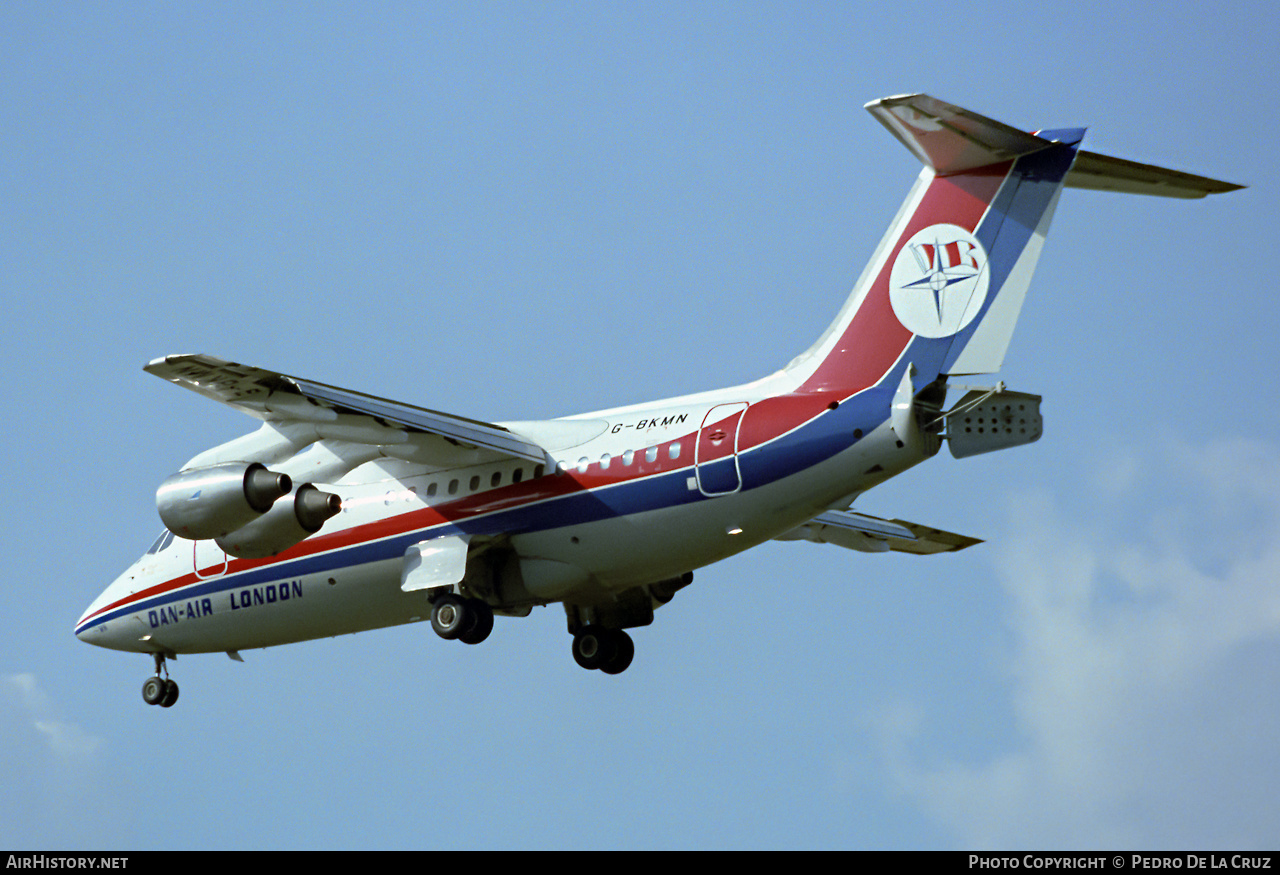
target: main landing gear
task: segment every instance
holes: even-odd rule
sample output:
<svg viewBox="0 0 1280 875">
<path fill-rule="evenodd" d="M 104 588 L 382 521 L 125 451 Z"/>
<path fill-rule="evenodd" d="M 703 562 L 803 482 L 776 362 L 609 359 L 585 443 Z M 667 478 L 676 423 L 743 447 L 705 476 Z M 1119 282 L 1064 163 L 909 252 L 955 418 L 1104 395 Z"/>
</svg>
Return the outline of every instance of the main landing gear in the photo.
<svg viewBox="0 0 1280 875">
<path fill-rule="evenodd" d="M 578 628 L 573 638 L 572 651 L 574 659 L 582 668 L 590 670 L 598 669 L 607 674 L 618 674 L 624 671 L 631 663 L 635 653 L 634 642 L 626 632 L 620 629 L 608 629 L 592 624 Z"/>
<path fill-rule="evenodd" d="M 494 619 L 492 608 L 482 600 L 473 598 L 464 598 L 455 594 L 449 593 L 436 598 L 432 604 L 431 623 L 433 630 L 442 638 L 449 640 L 460 640 L 467 644 L 479 644 L 487 638 L 493 629 Z"/>
<path fill-rule="evenodd" d="M 179 689 L 176 682 L 168 678 L 164 655 L 160 653 L 154 653 L 154 657 L 156 669 L 156 675 L 146 680 L 142 688 L 142 697 L 147 704 L 168 708 L 175 704 L 179 696 Z M 159 677 L 163 670 L 165 677 Z"/>
<path fill-rule="evenodd" d="M 584 669 L 601 671 L 607 674 L 618 674 L 626 670 L 632 662 L 635 652 L 634 642 L 623 629 L 608 628 L 598 622 L 582 623 L 582 614 L 575 613 L 572 653 L 576 662 Z M 492 607 L 482 599 L 465 597 L 457 593 L 447 592 L 436 596 L 431 603 L 431 625 L 436 634 L 447 640 L 459 640 L 467 644 L 479 644 L 488 638 L 494 626 L 494 615 Z"/>
</svg>

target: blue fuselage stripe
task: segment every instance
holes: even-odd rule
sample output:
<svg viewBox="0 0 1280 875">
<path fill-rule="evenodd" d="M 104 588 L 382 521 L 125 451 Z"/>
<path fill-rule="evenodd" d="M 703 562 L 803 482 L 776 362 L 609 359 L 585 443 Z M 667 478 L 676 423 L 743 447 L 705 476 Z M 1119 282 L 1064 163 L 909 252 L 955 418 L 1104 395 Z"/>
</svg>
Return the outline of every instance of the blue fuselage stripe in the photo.
<svg viewBox="0 0 1280 875">
<path fill-rule="evenodd" d="M 231 590 L 336 571 L 343 568 L 402 557 L 408 548 L 421 540 L 457 534 L 482 535 L 533 533 L 694 503 L 709 499 L 698 490 L 689 488 L 688 478 L 695 476 L 693 465 L 674 471 L 606 486 L 412 531 L 201 581 L 120 608 L 99 616 L 77 629 L 78 633 L 120 617 Z M 828 410 L 772 442 L 739 453 L 736 458 L 744 490 L 764 486 L 831 458 L 855 443 L 855 428 L 867 434 L 886 419 L 890 393 L 878 385 L 861 393 L 832 411 Z M 735 463 L 734 455 L 698 466 L 706 472 L 730 474 Z"/>
</svg>

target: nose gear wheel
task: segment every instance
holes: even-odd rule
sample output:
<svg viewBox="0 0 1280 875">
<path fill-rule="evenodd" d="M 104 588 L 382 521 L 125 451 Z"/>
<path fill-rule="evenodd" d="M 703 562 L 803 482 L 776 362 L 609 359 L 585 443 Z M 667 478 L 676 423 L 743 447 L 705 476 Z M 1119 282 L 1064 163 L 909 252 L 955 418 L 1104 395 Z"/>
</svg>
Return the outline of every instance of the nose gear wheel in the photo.
<svg viewBox="0 0 1280 875">
<path fill-rule="evenodd" d="M 179 698 L 179 688 L 177 683 L 169 678 L 163 654 L 157 653 L 154 656 L 156 668 L 156 675 L 146 680 L 142 688 L 142 696 L 147 705 L 156 705 L 166 708 L 172 707 Z M 159 676 L 163 670 L 165 677 Z"/>
</svg>

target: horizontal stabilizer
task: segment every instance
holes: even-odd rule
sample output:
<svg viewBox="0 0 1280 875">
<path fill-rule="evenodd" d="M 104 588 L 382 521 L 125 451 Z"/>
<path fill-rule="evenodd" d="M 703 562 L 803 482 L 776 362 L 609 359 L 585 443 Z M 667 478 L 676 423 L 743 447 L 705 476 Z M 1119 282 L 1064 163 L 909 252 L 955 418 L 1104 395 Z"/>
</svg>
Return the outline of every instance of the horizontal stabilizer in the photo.
<svg viewBox="0 0 1280 875">
<path fill-rule="evenodd" d="M 911 94 L 884 98 L 868 103 L 865 108 L 904 144 L 923 163 L 942 175 L 956 173 L 1010 160 L 1049 148 L 1054 142 L 1019 130 L 1008 125 L 923 94 Z"/>
<path fill-rule="evenodd" d="M 1126 193 L 1185 198 L 1202 198 L 1209 194 L 1224 193 L 1241 189 L 1243 186 L 1182 172 L 1112 157 L 1082 150 L 1077 153 L 1077 158 L 1066 178 L 1065 185 L 1069 187 Z"/>
<path fill-rule="evenodd" d="M 775 540 L 806 540 L 816 543 L 827 543 L 863 552 L 901 552 L 923 555 L 960 550 L 982 542 L 978 539 L 900 520 L 885 520 L 852 511 L 829 511 L 817 516 L 805 524 L 778 536 Z"/>
</svg>

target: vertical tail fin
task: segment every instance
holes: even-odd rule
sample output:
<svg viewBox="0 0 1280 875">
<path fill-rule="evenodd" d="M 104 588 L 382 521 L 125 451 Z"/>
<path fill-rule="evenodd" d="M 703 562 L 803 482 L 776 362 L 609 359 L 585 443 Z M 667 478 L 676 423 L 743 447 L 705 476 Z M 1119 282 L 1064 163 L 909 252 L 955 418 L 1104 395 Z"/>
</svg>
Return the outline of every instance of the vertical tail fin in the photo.
<svg viewBox="0 0 1280 875">
<path fill-rule="evenodd" d="M 915 366 L 917 388 L 947 374 L 989 373 L 1000 369 L 1063 185 L 1187 197 L 1239 188 L 1230 184 L 1079 151 L 1083 128 L 1027 133 L 925 95 L 904 95 L 873 101 L 866 108 L 924 163 L 924 169 L 837 318 L 814 346 L 787 367 L 800 391 L 856 392 L 876 384 L 905 360 Z"/>
<path fill-rule="evenodd" d="M 1062 184 L 1072 164 L 1083 130 L 1052 131 L 1035 136 L 923 95 L 891 97 L 867 104 L 868 110 L 926 165 L 837 319 L 814 347 L 792 364 L 803 390 L 855 392 L 875 384 L 906 354 L 914 365 L 920 386 L 941 374 L 990 372 L 1000 367 Z"/>
</svg>

